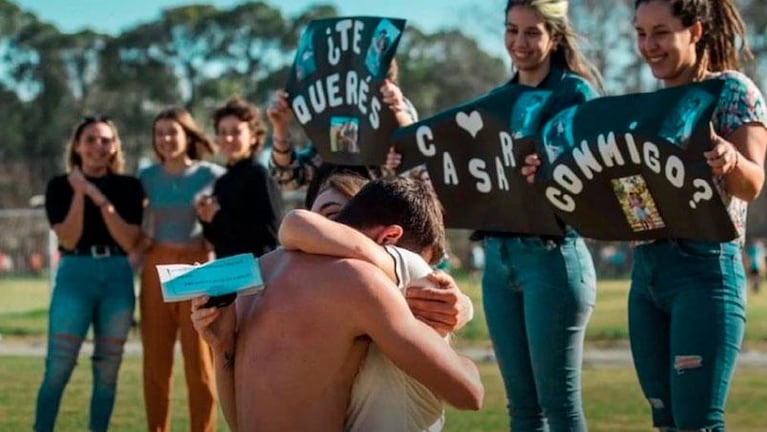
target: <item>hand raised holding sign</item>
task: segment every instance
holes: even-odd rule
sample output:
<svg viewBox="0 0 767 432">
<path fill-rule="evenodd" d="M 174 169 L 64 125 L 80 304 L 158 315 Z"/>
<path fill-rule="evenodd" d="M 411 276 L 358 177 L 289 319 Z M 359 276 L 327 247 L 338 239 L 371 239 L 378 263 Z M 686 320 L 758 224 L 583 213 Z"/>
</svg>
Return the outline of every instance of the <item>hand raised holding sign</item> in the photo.
<svg viewBox="0 0 767 432">
<path fill-rule="evenodd" d="M 274 94 L 272 102 L 267 110 L 267 117 L 272 126 L 272 160 L 275 165 L 282 167 L 289 165 L 293 157 L 292 153 L 293 147 L 288 137 L 289 131 L 289 125 L 292 118 L 292 113 L 288 101 L 288 93 L 283 90 L 279 90 Z"/>
<path fill-rule="evenodd" d="M 711 150 L 703 153 L 710 168 L 711 167 L 713 174 L 718 175 L 726 175 L 736 169 L 741 155 L 734 145 L 723 138 L 716 133 L 711 124 L 711 138 L 713 146 Z"/>
<path fill-rule="evenodd" d="M 402 162 L 402 154 L 398 153 L 394 147 L 390 147 L 389 150 L 384 167 L 384 169 L 394 172 L 398 169 Z"/>
<path fill-rule="evenodd" d="M 394 114 L 397 124 L 401 127 L 407 126 L 417 121 L 417 116 L 409 106 L 400 88 L 396 83 L 398 69 L 396 59 L 392 59 L 387 77 L 379 89 L 382 95 L 382 100 Z"/>
<path fill-rule="evenodd" d="M 267 116 L 272 126 L 275 135 L 279 134 L 283 137 L 287 135 L 289 122 L 293 116 L 288 103 L 288 94 L 283 90 L 279 90 L 274 93 L 274 98 L 267 111 Z"/>
<path fill-rule="evenodd" d="M 384 103 L 388 105 L 391 110 L 396 113 L 404 110 L 405 108 L 402 91 L 394 82 L 387 78 L 380 87 L 381 94 L 382 94 Z"/>
<path fill-rule="evenodd" d="M 536 153 L 533 153 L 526 156 L 524 160 L 524 165 L 521 169 L 521 173 L 526 179 L 528 183 L 532 184 L 534 183 L 535 175 L 541 163 L 540 159 Z"/>
</svg>

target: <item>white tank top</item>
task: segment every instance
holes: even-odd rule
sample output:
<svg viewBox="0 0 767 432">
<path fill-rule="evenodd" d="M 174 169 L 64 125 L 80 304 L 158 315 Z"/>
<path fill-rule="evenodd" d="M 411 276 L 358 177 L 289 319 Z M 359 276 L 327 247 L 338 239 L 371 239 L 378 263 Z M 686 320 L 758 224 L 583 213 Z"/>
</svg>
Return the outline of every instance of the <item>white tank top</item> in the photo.
<svg viewBox="0 0 767 432">
<path fill-rule="evenodd" d="M 350 432 L 394 432 L 441 431 L 444 426 L 444 413 L 442 401 L 427 388 L 398 368 L 380 351 L 376 345 L 371 343 L 366 358 L 361 366 L 352 388 L 344 429 Z M 386 246 L 387 251 L 394 259 L 399 288 L 403 295 L 412 281 L 430 274 L 432 270 L 429 266 L 419 255 L 404 249 L 392 246 Z"/>
</svg>

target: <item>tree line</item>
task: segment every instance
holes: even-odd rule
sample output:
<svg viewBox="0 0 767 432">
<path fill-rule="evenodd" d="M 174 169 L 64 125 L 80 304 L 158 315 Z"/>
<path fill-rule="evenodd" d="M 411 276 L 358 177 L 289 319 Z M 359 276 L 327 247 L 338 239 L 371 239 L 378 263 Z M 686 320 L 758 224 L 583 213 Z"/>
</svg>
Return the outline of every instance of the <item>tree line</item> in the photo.
<svg viewBox="0 0 767 432">
<path fill-rule="evenodd" d="M 86 30 L 66 34 L 9 0 L 0 0 L 0 129 L 3 133 L 0 148 L 0 208 L 25 207 L 32 195 L 42 193 L 49 177 L 63 170 L 63 148 L 74 124 L 84 115 L 98 113 L 112 117 L 118 125 L 130 171 L 141 155 L 151 155 L 151 119 L 160 109 L 169 105 L 183 105 L 208 126 L 210 110 L 235 93 L 265 107 L 273 91 L 284 85 L 301 32 L 310 20 L 338 16 L 338 10 L 330 4 L 314 5 L 294 16 L 285 16 L 279 8 L 265 1 L 247 2 L 226 9 L 204 4 L 189 5 L 164 9 L 156 20 L 140 23 L 115 35 Z M 427 33 L 409 24 L 397 51 L 401 88 L 424 117 L 475 97 L 507 80 L 511 75 L 505 60 L 482 50 L 476 41 L 457 29 Z M 635 53 L 631 0 L 571 0 L 571 9 L 575 27 L 586 36 L 583 47 L 603 76 L 608 94 L 650 90 L 658 86 Z M 761 54 L 767 51 L 767 11 L 758 0 L 740 1 L 758 60 L 748 65 L 748 71 L 759 84 L 766 74 Z M 474 20 L 502 45 L 504 0 L 493 0 L 472 10 L 465 20 Z"/>
</svg>

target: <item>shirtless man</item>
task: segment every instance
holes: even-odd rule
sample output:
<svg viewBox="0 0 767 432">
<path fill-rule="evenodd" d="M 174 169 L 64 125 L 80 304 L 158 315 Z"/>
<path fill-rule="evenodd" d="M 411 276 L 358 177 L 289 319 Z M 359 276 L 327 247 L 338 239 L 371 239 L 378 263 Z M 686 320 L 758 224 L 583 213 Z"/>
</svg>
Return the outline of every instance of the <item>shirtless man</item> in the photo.
<svg viewBox="0 0 767 432">
<path fill-rule="evenodd" d="M 377 268 L 365 262 L 277 250 L 260 258 L 261 271 L 267 288 L 258 296 L 237 298 L 235 319 L 233 308 L 201 309 L 204 299 L 196 299 L 193 306 L 195 325 L 213 349 L 220 397 L 225 416 L 234 431 L 301 430 L 342 430 L 353 381 L 370 338 L 389 359 L 448 403 L 460 409 L 479 409 L 484 394 L 476 367 L 470 360 L 460 356 L 432 329 L 414 317 L 394 284 Z M 405 245 L 418 243 L 419 230 L 403 233 L 402 225 L 424 217 L 423 211 L 407 212 L 434 203 L 426 188 L 411 180 L 399 178 L 372 182 L 362 190 L 381 195 L 375 200 L 381 208 L 365 210 L 373 219 L 363 221 L 353 199 L 338 217 L 382 243 L 389 238 Z"/>
</svg>

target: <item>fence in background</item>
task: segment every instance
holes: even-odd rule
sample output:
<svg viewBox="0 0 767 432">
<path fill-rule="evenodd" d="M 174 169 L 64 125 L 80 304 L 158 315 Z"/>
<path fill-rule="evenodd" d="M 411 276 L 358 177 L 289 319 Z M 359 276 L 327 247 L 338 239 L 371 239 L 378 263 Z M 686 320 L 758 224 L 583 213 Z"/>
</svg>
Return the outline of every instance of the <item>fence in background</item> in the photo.
<svg viewBox="0 0 767 432">
<path fill-rule="evenodd" d="M 50 229 L 43 209 L 0 209 L 0 276 L 28 276 L 50 274 L 49 270 L 58 258 L 55 245 L 55 236 Z"/>
</svg>

